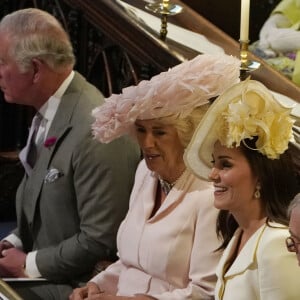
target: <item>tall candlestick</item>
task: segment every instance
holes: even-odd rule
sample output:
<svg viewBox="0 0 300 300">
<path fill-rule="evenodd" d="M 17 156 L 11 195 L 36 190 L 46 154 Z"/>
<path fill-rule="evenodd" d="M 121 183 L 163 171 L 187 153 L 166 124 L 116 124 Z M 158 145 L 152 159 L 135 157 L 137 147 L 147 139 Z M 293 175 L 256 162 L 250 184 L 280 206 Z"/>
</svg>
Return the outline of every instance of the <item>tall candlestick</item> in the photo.
<svg viewBox="0 0 300 300">
<path fill-rule="evenodd" d="M 150 3 L 145 6 L 145 8 L 157 14 L 160 14 L 161 18 L 161 24 L 160 37 L 163 41 L 164 40 L 166 39 L 167 31 L 167 17 L 172 16 L 182 12 L 183 8 L 179 5 L 175 4 L 169 2 L 169 0 L 161 0 L 159 1 L 150 1 L 148 2 L 153 2 L 155 3 Z"/>
<path fill-rule="evenodd" d="M 249 39 L 249 20 L 250 4 L 250 0 L 241 0 L 241 7 L 240 26 L 240 40 L 243 41 L 248 41 Z"/>
</svg>

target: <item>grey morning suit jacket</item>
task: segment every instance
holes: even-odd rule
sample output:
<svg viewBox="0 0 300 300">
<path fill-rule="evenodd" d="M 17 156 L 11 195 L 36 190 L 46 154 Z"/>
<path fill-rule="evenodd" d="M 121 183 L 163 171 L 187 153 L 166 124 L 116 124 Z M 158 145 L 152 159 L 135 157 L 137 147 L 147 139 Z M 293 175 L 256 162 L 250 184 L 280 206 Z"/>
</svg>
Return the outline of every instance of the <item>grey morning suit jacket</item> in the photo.
<svg viewBox="0 0 300 300">
<path fill-rule="evenodd" d="M 16 202 L 18 227 L 14 233 L 18 235 L 23 243 L 25 252 L 37 250 L 36 263 L 42 276 L 50 280 L 62 282 L 80 281 L 80 279 L 89 277 L 96 262 L 102 259 L 109 259 L 116 254 L 116 235 L 118 228 L 128 209 L 128 201 L 134 178 L 135 170 L 140 157 L 139 147 L 127 138 L 118 139 L 109 144 L 102 144 L 92 138 L 90 126 L 93 120 L 91 113 L 93 108 L 103 102 L 103 96 L 79 74 L 75 73 L 73 80 L 64 95 L 47 136 L 57 138 L 56 144 L 48 148 L 43 147 L 31 175 L 25 175 L 18 189 Z M 59 173 L 57 179 L 52 182 L 45 182 L 45 178 L 50 169 L 56 169 Z"/>
</svg>

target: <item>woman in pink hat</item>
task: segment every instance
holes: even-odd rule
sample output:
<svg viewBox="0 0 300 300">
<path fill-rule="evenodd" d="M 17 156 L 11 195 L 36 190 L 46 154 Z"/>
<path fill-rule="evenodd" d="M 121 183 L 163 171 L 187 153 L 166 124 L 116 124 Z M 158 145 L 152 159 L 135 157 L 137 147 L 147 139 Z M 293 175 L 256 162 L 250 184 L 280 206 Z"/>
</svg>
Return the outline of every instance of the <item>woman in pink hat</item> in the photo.
<svg viewBox="0 0 300 300">
<path fill-rule="evenodd" d="M 189 142 L 196 127 L 206 110 L 211 99 L 239 80 L 239 61 L 235 58 L 225 55 L 199 55 L 191 61 L 187 61 L 154 77 L 149 81 L 142 81 L 139 85 L 124 89 L 122 94 L 110 96 L 104 105 L 96 109 L 93 113 L 96 118 L 93 128 L 94 134 L 101 142 L 109 142 L 120 135 L 131 134 L 136 138 L 141 148 L 143 158 L 137 170 L 128 213 L 119 229 L 117 240 L 119 260 L 97 275 L 81 289 L 76 289 L 70 297 L 71 300 L 86 299 L 159 299 L 163 300 L 206 299 L 213 299 L 214 289 L 216 280 L 215 269 L 221 253 L 215 252 L 218 242 L 215 230 L 217 211 L 213 206 L 211 183 L 196 177 L 184 166 L 183 155 L 186 147 Z"/>
</svg>

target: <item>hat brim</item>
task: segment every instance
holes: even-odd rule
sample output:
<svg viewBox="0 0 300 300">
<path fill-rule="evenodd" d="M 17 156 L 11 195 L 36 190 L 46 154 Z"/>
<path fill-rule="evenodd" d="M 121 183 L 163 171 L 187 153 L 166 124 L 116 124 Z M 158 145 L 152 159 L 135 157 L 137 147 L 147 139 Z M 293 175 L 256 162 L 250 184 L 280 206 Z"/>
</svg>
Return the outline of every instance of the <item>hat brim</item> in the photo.
<svg viewBox="0 0 300 300">
<path fill-rule="evenodd" d="M 203 179 L 208 180 L 209 175 L 211 171 L 212 163 L 211 165 L 213 149 L 215 143 L 218 139 L 216 132 L 216 120 L 221 112 L 224 110 L 224 106 L 230 103 L 229 98 L 226 103 L 220 95 L 213 103 L 208 110 L 196 129 L 190 142 L 184 153 L 184 160 L 187 167 L 197 176 Z"/>
</svg>

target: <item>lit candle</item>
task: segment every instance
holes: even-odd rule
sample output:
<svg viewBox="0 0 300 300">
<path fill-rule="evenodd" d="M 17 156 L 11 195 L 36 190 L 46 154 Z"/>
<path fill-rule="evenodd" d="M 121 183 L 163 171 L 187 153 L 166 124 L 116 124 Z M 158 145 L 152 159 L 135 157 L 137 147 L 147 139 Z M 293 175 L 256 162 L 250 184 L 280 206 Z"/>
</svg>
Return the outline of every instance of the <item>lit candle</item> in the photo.
<svg viewBox="0 0 300 300">
<path fill-rule="evenodd" d="M 241 7 L 240 26 L 240 40 L 243 41 L 248 41 L 249 39 L 249 18 L 250 4 L 250 0 L 241 0 Z"/>
</svg>

